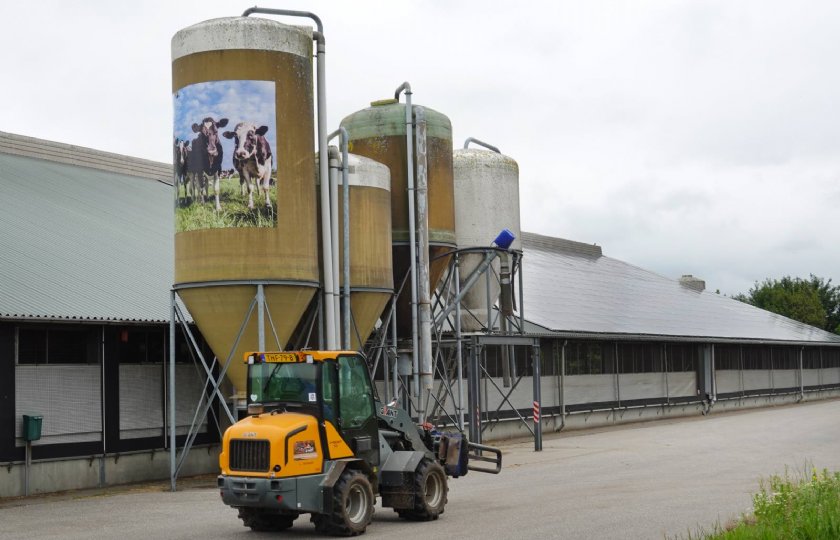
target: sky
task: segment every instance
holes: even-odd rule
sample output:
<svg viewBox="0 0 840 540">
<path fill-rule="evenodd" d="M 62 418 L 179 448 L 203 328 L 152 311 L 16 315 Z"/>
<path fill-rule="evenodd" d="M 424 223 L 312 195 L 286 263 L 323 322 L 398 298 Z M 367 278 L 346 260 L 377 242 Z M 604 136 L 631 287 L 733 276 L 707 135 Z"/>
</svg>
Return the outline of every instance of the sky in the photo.
<svg viewBox="0 0 840 540">
<path fill-rule="evenodd" d="M 462 1 L 303 1 L 263 6 L 313 11 L 323 19 L 326 39 L 329 127 L 334 129 L 343 117 L 393 93 L 403 80 L 411 82 L 415 102 L 445 113 L 452 121 L 455 147 L 471 136 L 492 143 L 519 163 L 522 230 L 601 245 L 604 254 L 673 278 L 689 273 L 705 279 L 709 290 L 735 295 L 767 277 L 818 275 L 840 281 L 840 251 L 837 247 L 840 200 L 840 2 L 815 0 L 807 3 L 758 0 L 529 2 Z M 170 162 L 173 127 L 170 39 L 179 29 L 210 18 L 238 15 L 254 2 L 215 1 L 64 2 L 47 0 L 36 3 L 1 3 L 0 66 L 2 70 L 0 130 L 161 161 Z"/>
<path fill-rule="evenodd" d="M 233 169 L 233 158 L 235 139 L 222 136 L 227 132 L 235 132 L 238 124 L 244 122 L 253 124 L 258 128 L 264 126 L 268 128 L 265 135 L 271 149 L 276 149 L 275 83 L 271 81 L 213 81 L 188 85 L 173 95 L 172 118 L 173 138 L 192 142 L 197 136 L 191 126 L 200 123 L 209 116 L 217 121 L 228 120 L 227 125 L 219 129 L 219 141 L 223 147 L 222 169 Z"/>
</svg>

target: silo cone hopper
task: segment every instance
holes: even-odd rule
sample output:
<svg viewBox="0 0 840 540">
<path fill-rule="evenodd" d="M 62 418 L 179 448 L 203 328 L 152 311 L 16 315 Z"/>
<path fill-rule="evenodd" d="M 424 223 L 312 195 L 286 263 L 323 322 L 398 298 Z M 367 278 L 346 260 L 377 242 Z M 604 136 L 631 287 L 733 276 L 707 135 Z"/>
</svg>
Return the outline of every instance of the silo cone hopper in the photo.
<svg viewBox="0 0 840 540">
<path fill-rule="evenodd" d="M 231 361 L 225 374 L 233 386 L 237 399 L 243 398 L 247 384 L 247 368 L 241 361 L 245 353 L 259 349 L 258 306 L 255 302 L 258 289 L 254 286 L 205 287 L 179 290 L 179 294 L 211 349 L 222 364 L 230 357 Z M 294 329 L 310 302 L 316 289 L 309 287 L 279 286 L 266 285 L 264 289 L 264 341 L 266 349 L 277 350 L 284 349 Z"/>
</svg>

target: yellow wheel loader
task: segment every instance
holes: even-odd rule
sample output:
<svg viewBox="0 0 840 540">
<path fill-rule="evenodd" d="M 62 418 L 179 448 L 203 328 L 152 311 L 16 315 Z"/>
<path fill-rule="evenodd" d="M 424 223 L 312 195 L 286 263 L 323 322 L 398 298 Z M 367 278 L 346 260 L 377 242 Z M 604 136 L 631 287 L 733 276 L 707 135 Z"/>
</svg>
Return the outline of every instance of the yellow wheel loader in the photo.
<svg viewBox="0 0 840 540">
<path fill-rule="evenodd" d="M 439 433 L 428 426 L 418 426 L 404 410 L 377 400 L 364 356 L 356 352 L 328 351 L 305 351 L 297 352 L 259 352 L 245 354 L 248 371 L 247 403 L 249 416 L 225 430 L 218 482 L 223 503 L 236 508 L 244 525 L 258 531 L 277 531 L 290 528 L 300 515 L 308 513 L 320 533 L 351 537 L 363 533 L 371 521 L 376 497 L 380 497 L 382 506 L 392 508 L 404 519 L 418 521 L 436 520 L 444 511 L 448 493 L 447 478 L 463 476 L 470 470 L 497 473 L 501 470 L 501 451 L 492 447 L 469 443 L 461 433 Z M 491 463 L 486 468 L 469 464 L 470 459 Z"/>
</svg>

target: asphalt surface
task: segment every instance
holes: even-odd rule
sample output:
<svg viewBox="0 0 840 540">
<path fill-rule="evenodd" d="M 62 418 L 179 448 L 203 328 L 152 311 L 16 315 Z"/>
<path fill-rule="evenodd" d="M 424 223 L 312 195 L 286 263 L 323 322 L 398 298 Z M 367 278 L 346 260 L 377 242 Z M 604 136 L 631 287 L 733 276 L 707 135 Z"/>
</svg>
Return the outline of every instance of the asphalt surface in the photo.
<svg viewBox="0 0 840 540">
<path fill-rule="evenodd" d="M 751 498 L 761 479 L 775 473 L 800 475 L 814 467 L 840 471 L 840 399 L 806 404 L 624 426 L 600 430 L 546 435 L 543 452 L 534 453 L 532 441 L 503 444 L 505 467 L 499 476 L 474 473 L 450 483 L 449 504 L 440 520 L 427 523 L 403 523 L 392 510 L 378 507 L 366 538 L 430 539 L 435 538 L 515 539 L 519 538 L 644 539 L 671 538 L 728 521 L 750 510 Z M 300 517 L 293 529 L 282 533 L 254 533 L 242 526 L 234 511 L 221 503 L 211 477 L 181 482 L 181 490 L 171 494 L 162 483 L 0 502 L 0 539 L 203 539 L 318 538 L 307 516 Z"/>
</svg>

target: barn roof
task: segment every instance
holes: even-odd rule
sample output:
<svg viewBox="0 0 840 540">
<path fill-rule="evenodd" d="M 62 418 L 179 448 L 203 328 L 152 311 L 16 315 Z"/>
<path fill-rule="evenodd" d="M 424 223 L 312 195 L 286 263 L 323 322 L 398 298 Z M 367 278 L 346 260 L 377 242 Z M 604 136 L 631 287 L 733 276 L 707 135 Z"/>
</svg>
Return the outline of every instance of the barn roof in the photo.
<svg viewBox="0 0 840 540">
<path fill-rule="evenodd" d="M 840 344 L 839 336 L 712 292 L 695 290 L 677 281 L 603 255 L 601 247 L 523 232 L 524 315 L 533 325 L 530 330 L 574 337 L 636 339 L 648 337 L 652 339 L 705 338 L 715 341 L 775 341 L 807 344 L 816 342 Z"/>
<path fill-rule="evenodd" d="M 170 310 L 169 292 L 173 279 L 173 197 L 171 185 L 172 165 L 0 132 L 0 314 L 0 318 L 15 319 L 98 321 L 168 321 Z"/>
<path fill-rule="evenodd" d="M 0 319 L 137 322 L 167 322 L 170 314 L 169 291 L 173 281 L 173 197 L 171 185 L 171 165 L 0 132 Z M 598 246 L 523 232 L 525 315 L 531 330 L 552 335 L 623 338 L 742 340 L 840 344 L 840 337 L 713 293 L 696 291 L 676 281 L 604 255 Z"/>
</svg>

